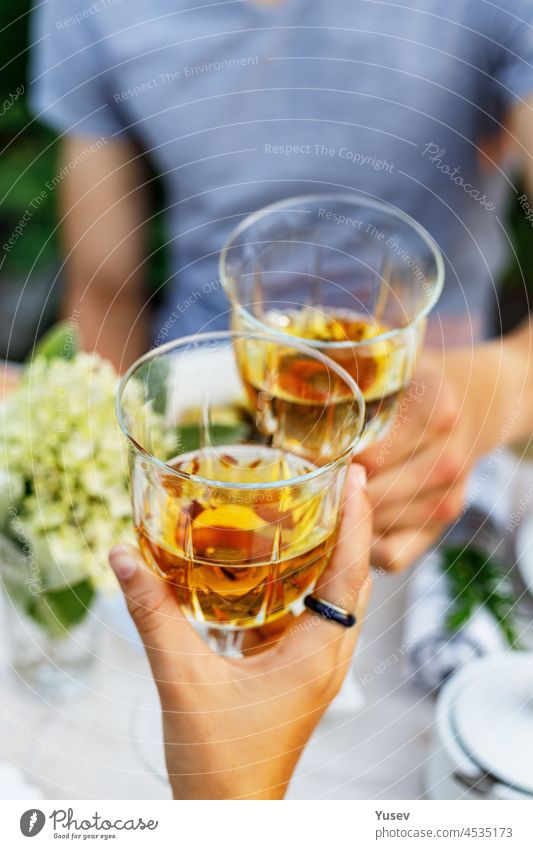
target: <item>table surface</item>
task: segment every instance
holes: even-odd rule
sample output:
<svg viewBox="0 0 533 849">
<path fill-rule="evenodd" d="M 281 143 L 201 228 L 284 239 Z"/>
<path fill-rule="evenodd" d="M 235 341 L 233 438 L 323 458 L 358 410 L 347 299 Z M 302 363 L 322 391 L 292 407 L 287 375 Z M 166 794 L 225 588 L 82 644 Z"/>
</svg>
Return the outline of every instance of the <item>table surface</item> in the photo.
<svg viewBox="0 0 533 849">
<path fill-rule="evenodd" d="M 160 719 L 147 662 L 121 609 L 110 605 L 100 635 L 99 658 L 90 681 L 76 697 L 57 705 L 46 704 L 13 678 L 5 657 L 0 672 L 0 758 L 17 765 L 29 781 L 38 786 L 45 798 L 148 799 L 171 798 L 163 772 Z M 348 683 L 319 725 L 300 762 L 289 791 L 289 799 L 370 799 L 419 798 L 422 794 L 422 767 L 427 753 L 434 710 L 432 700 L 423 696 L 408 682 L 401 651 L 406 575 L 378 575 L 362 638 Z"/>
</svg>

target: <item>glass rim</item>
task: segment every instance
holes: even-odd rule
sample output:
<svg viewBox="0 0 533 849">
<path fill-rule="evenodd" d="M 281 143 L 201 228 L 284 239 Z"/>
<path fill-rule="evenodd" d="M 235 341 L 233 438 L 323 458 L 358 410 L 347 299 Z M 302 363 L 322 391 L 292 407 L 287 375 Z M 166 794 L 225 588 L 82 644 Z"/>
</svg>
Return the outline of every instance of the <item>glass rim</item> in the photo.
<svg viewBox="0 0 533 849">
<path fill-rule="evenodd" d="M 163 471 L 184 480 L 221 489 L 250 491 L 279 489 L 285 486 L 300 485 L 340 466 L 344 461 L 355 453 L 365 427 L 365 402 L 363 393 L 357 383 L 347 371 L 330 358 L 303 342 L 297 337 L 292 337 L 274 332 L 263 332 L 231 330 L 194 334 L 170 341 L 160 346 L 153 348 L 137 359 L 120 378 L 115 393 L 115 411 L 119 425 L 131 448 Z M 331 461 L 308 472 L 278 481 L 259 483 L 220 481 L 177 470 L 148 451 L 132 435 L 123 414 L 122 400 L 125 389 L 129 381 L 143 364 L 167 353 L 195 342 L 231 340 L 237 338 L 248 338 L 259 339 L 287 346 L 287 339 L 291 341 L 291 346 L 322 362 L 344 380 L 357 400 L 359 409 L 356 434 L 345 449 Z M 286 452 L 290 455 L 299 456 L 291 452 Z"/>
<path fill-rule="evenodd" d="M 232 229 L 221 250 L 218 265 L 221 284 L 233 308 L 251 320 L 252 324 L 265 331 L 270 329 L 286 338 L 303 338 L 310 347 L 333 350 L 358 348 L 406 334 L 431 312 L 442 292 L 444 283 L 445 269 L 442 253 L 436 241 L 422 225 L 411 216 L 392 204 L 369 197 L 362 193 L 354 192 L 333 192 L 298 195 L 265 206 L 249 214 L 237 225 Z M 408 225 L 417 233 L 429 249 L 436 266 L 436 276 L 433 294 L 429 300 L 405 326 L 393 328 L 366 340 L 327 341 L 315 340 L 284 333 L 273 328 L 259 319 L 240 303 L 228 282 L 229 276 L 226 272 L 227 257 L 229 252 L 235 245 L 235 239 L 251 226 L 273 212 L 289 208 L 305 201 L 311 203 L 337 201 L 357 205 L 384 212 Z"/>
</svg>

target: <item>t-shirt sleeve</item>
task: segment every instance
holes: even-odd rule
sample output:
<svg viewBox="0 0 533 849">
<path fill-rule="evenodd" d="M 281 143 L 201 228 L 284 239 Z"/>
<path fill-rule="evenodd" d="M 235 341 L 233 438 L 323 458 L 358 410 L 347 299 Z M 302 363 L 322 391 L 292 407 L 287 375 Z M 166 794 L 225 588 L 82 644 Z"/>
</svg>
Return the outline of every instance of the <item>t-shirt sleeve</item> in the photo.
<svg viewBox="0 0 533 849">
<path fill-rule="evenodd" d="M 504 107 L 533 96 L 533 0 L 507 0 L 497 10 L 494 18 L 491 36 L 494 44 L 494 62 L 492 71 L 498 102 Z"/>
<path fill-rule="evenodd" d="M 28 82 L 29 101 L 34 115 L 61 133 L 109 137 L 117 136 L 123 133 L 124 129 L 113 101 L 103 46 L 103 36 L 94 25 L 98 10 L 97 3 L 92 6 L 83 0 L 42 0 L 33 9 L 31 25 L 31 53 Z"/>
</svg>

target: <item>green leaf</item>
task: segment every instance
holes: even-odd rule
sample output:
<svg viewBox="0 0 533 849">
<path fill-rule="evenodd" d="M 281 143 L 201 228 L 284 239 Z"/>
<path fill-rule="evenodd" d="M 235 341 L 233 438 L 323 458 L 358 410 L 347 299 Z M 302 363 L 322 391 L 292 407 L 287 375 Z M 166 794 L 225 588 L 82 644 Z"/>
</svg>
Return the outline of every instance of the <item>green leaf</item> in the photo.
<svg viewBox="0 0 533 849">
<path fill-rule="evenodd" d="M 452 599 L 452 606 L 445 620 L 445 627 L 451 633 L 457 632 L 469 621 L 479 607 L 484 607 L 494 618 L 509 645 L 514 648 L 519 648 L 518 638 L 513 622 L 513 608 L 516 600 L 507 576 L 505 566 L 495 558 L 488 556 L 482 551 L 471 545 L 445 547 L 442 551 L 442 570 L 448 583 Z"/>
<path fill-rule="evenodd" d="M 10 511 L 18 507 L 23 497 L 25 482 L 21 476 L 8 472 L 4 469 L 0 467 L 0 531 L 5 532 L 11 518 Z"/>
<path fill-rule="evenodd" d="M 213 424 L 208 428 L 206 433 L 198 424 L 182 425 L 178 427 L 178 442 L 181 453 L 186 453 L 202 447 L 208 447 L 222 445 L 231 445 L 239 443 L 248 433 L 249 427 L 245 422 L 241 424 Z"/>
<path fill-rule="evenodd" d="M 79 348 L 79 341 L 77 332 L 69 322 L 62 322 L 55 325 L 46 333 L 41 338 L 35 347 L 31 356 L 31 360 L 42 358 L 49 360 L 60 358 L 67 360 L 73 359 Z"/>
<path fill-rule="evenodd" d="M 15 604 L 24 608 L 28 593 L 28 586 L 25 581 L 29 576 L 29 571 L 26 566 L 27 560 L 21 546 L 7 536 L 0 534 L 0 580 L 5 590 Z"/>
<path fill-rule="evenodd" d="M 41 625 L 52 636 L 65 636 L 71 629 L 85 618 L 95 595 L 95 591 L 89 580 L 83 580 L 75 585 L 55 590 L 45 590 L 29 598 L 26 607 L 28 615 Z"/>
<path fill-rule="evenodd" d="M 165 357 L 152 359 L 143 375 L 143 379 L 145 383 L 145 389 L 146 397 L 151 400 L 153 412 L 163 415 L 165 413 L 167 402 L 167 391 L 168 377 L 170 365 L 169 361 Z"/>
<path fill-rule="evenodd" d="M 469 606 L 459 607 L 459 605 L 455 605 L 454 609 L 450 612 L 446 618 L 446 629 L 452 632 L 455 632 L 461 629 L 469 620 L 473 612 L 472 608 Z"/>
</svg>

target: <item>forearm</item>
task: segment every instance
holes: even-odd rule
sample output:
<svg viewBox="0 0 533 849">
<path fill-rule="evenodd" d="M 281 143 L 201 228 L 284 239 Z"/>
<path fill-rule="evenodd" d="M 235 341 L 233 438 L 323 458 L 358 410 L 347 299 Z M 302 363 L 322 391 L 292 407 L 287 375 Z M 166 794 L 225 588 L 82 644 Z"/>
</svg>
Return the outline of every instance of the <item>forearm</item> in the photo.
<svg viewBox="0 0 533 849">
<path fill-rule="evenodd" d="M 521 439 L 529 437 L 533 432 L 533 337 L 530 315 L 518 328 L 504 337 L 502 347 L 506 364 L 504 379 L 507 385 L 502 387 L 502 392 L 509 411 L 515 418 L 512 439 Z M 520 165 L 529 196 L 533 196 L 533 99 L 513 107 L 506 121 L 507 129 Z"/>
<path fill-rule="evenodd" d="M 133 144 L 127 141 L 110 143 L 102 146 L 88 158 L 85 151 L 92 140 L 81 137 L 67 137 L 63 144 L 63 160 L 80 162 L 61 183 L 62 236 L 66 260 L 67 288 L 63 310 L 64 316 L 78 322 L 83 345 L 86 350 L 94 350 L 111 361 L 121 372 L 148 348 L 148 321 L 144 293 L 144 267 L 145 251 L 144 224 L 148 215 L 145 193 L 146 179 L 140 158 Z"/>
<path fill-rule="evenodd" d="M 149 347 L 149 314 L 148 307 L 144 302 L 140 285 L 124 285 L 121 290 L 114 286 L 107 286 L 102 280 L 88 285 L 71 279 L 68 285 L 63 310 L 65 319 L 77 322 L 83 347 L 86 351 L 95 351 L 110 361 L 118 371 L 122 372 Z"/>
<path fill-rule="evenodd" d="M 474 416 L 472 437 L 474 450 L 479 455 L 487 453 L 504 444 L 526 438 L 533 433 L 533 369 L 532 356 L 533 338 L 530 321 L 528 320 L 515 331 L 470 349 L 453 352 L 447 357 L 451 375 L 459 386 L 464 386 L 457 403 L 473 409 Z"/>
<path fill-rule="evenodd" d="M 529 317 L 515 330 L 503 337 L 502 346 L 502 370 L 500 376 L 500 390 L 502 394 L 502 403 L 506 406 L 509 420 L 512 424 L 511 440 L 528 438 L 533 432 L 533 337 L 531 321 Z"/>
<path fill-rule="evenodd" d="M 280 723 L 278 711 L 274 713 L 281 728 L 267 729 L 260 731 L 252 726 L 249 732 L 226 742 L 220 739 L 220 728 L 224 728 L 224 720 L 213 725 L 211 740 L 210 729 L 206 727 L 205 718 L 201 718 L 201 726 L 195 730 L 189 727 L 187 735 L 180 735 L 176 744 L 176 704 L 168 713 L 163 706 L 167 768 L 174 800 L 220 799 L 277 800 L 284 798 L 298 760 L 316 723 L 300 717 L 293 723 Z M 242 728 L 249 728 L 250 720 L 243 711 Z M 309 711 L 318 719 L 324 712 L 322 707 L 319 711 Z"/>
<path fill-rule="evenodd" d="M 479 458 L 508 443 L 530 437 L 533 432 L 533 367 L 531 351 L 533 343 L 530 320 L 527 320 L 520 328 L 506 335 L 471 347 L 453 349 L 441 355 L 436 355 L 436 362 L 433 367 L 433 379 L 444 380 L 448 400 L 447 405 L 453 410 L 456 421 L 446 428 L 446 432 L 462 430 L 466 443 L 463 449 L 468 451 L 470 457 Z M 427 352 L 423 363 L 429 367 L 432 354 Z"/>
</svg>

